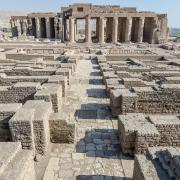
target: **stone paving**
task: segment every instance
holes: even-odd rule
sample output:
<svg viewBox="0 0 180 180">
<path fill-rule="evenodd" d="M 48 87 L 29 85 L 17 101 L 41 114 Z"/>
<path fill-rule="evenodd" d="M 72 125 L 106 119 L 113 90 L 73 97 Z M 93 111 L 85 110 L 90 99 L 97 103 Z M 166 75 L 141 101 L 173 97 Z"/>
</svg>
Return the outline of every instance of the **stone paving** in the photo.
<svg viewBox="0 0 180 180">
<path fill-rule="evenodd" d="M 129 157 L 122 155 L 117 134 L 117 120 L 112 118 L 110 109 L 109 98 L 107 98 L 105 91 L 105 87 L 102 82 L 102 77 L 96 60 L 90 60 L 84 57 L 85 58 L 78 63 L 77 73 L 73 78 L 71 87 L 69 90 L 67 97 L 63 106 L 64 111 L 70 112 L 70 118 L 74 118 L 76 123 L 76 139 L 74 144 L 60 144 L 54 145 L 49 163 L 45 171 L 44 180 L 122 180 L 126 179 L 130 180 L 132 177 L 133 167 L 134 161 Z"/>
</svg>

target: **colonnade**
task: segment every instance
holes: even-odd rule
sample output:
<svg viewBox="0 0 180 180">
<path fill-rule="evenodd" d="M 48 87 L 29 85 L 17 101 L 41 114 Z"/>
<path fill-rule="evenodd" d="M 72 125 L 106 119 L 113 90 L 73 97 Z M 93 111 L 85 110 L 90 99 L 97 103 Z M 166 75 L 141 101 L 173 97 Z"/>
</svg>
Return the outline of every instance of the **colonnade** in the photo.
<svg viewBox="0 0 180 180">
<path fill-rule="evenodd" d="M 109 41 L 115 43 L 120 42 L 131 42 L 129 41 L 138 42 L 143 42 L 144 40 L 150 43 L 151 43 L 152 36 L 155 20 L 155 18 L 147 17 L 147 20 L 146 17 L 114 17 L 106 18 L 102 17 L 92 18 L 88 15 L 85 19 L 85 42 L 90 43 L 92 43 L 91 32 L 92 34 L 92 28 L 91 19 L 96 19 L 96 32 L 99 44 L 100 43 L 105 43 L 108 37 L 111 40 Z M 77 31 L 75 26 L 76 19 L 79 19 L 75 17 L 70 16 L 72 17 L 69 17 L 69 41 L 72 43 L 76 42 L 76 35 Z M 68 31 L 64 31 L 65 34 Z M 67 25 L 63 27 L 66 28 Z M 65 37 L 67 36 L 66 34 Z"/>
<path fill-rule="evenodd" d="M 11 19 L 11 24 L 13 36 L 21 36 L 23 35 L 28 36 L 33 36 L 37 38 L 57 39 L 61 39 L 63 41 L 69 41 L 73 43 L 77 42 L 77 19 L 85 19 L 85 43 L 92 43 L 92 31 L 95 31 L 92 27 L 92 19 L 95 20 L 96 28 L 95 27 L 96 35 L 96 41 L 100 43 L 113 42 L 113 43 L 122 42 L 140 42 L 138 43 L 145 42 L 152 43 L 154 29 L 156 28 L 156 21 L 157 21 L 155 17 L 120 17 L 116 16 L 112 17 L 92 17 L 88 14 L 85 18 L 81 18 L 70 16 L 65 19 L 56 17 L 27 17 L 19 19 Z M 68 29 L 67 19 L 68 19 L 69 27 Z"/>
<path fill-rule="evenodd" d="M 58 23 L 56 18 L 52 17 L 27 17 L 29 18 L 19 19 L 11 19 L 10 23 L 11 23 L 12 32 L 13 36 L 18 36 L 18 37 L 23 35 L 26 36 L 33 36 L 37 38 L 43 38 L 54 39 L 58 39 L 60 35 L 61 25 Z"/>
<path fill-rule="evenodd" d="M 27 19 L 14 19 L 16 20 L 12 19 L 10 20 L 12 31 L 12 33 L 17 36 L 20 36 L 24 34 L 25 35 L 27 35 L 27 30 L 28 28 L 27 23 Z"/>
</svg>

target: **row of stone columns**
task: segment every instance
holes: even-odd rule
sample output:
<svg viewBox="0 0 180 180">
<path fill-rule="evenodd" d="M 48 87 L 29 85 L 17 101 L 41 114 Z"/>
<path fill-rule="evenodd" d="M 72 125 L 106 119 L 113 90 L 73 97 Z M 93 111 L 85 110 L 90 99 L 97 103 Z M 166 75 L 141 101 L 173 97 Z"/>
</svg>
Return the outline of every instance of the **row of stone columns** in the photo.
<svg viewBox="0 0 180 180">
<path fill-rule="evenodd" d="M 17 35 L 17 36 L 26 35 L 27 35 L 27 28 L 28 30 L 27 23 L 27 19 L 19 20 L 21 19 L 17 19 L 15 20 L 11 20 L 10 24 L 11 22 L 11 27 L 13 30 L 16 26 L 17 33 L 16 31 Z"/>
<path fill-rule="evenodd" d="M 36 16 L 35 20 L 36 26 L 36 37 L 38 38 L 42 38 L 41 29 L 42 28 L 46 28 L 46 38 L 49 38 L 50 40 L 51 36 L 51 28 L 50 25 L 51 27 L 50 22 L 50 18 L 49 17 L 45 18 L 45 27 L 42 27 L 40 23 L 41 19 L 42 18 L 37 18 Z"/>
<path fill-rule="evenodd" d="M 77 32 L 77 23 L 76 18 L 72 17 L 69 17 L 69 37 L 67 38 L 68 33 L 67 32 L 67 27 L 65 22 L 64 20 L 64 25 L 62 29 L 61 29 L 60 25 L 59 20 L 54 20 L 54 24 L 53 25 L 49 17 L 44 17 L 42 21 L 41 18 L 37 17 L 33 18 L 32 18 L 20 20 L 11 20 L 11 24 L 12 28 L 16 26 L 16 32 L 17 36 L 21 36 L 23 34 L 27 35 L 27 34 L 36 36 L 38 38 L 56 38 L 56 39 L 60 38 L 64 39 L 65 40 L 69 39 L 71 43 L 73 43 L 78 39 L 76 38 Z M 124 23 L 123 27 L 121 27 L 119 17 L 113 17 L 107 18 L 107 22 L 106 22 L 104 17 L 98 17 L 100 18 L 96 18 L 96 32 L 97 38 L 100 43 L 105 43 L 105 21 L 106 23 L 106 38 L 107 38 L 114 43 L 118 42 L 120 32 L 122 37 L 123 35 L 123 39 L 122 41 L 128 42 L 135 38 L 131 36 L 132 31 L 134 31 L 132 27 L 134 21 L 132 17 L 122 18 Z M 144 41 L 143 40 L 143 35 L 145 20 L 145 18 L 139 17 L 138 20 L 138 25 L 137 25 L 138 29 L 136 29 L 136 35 L 135 41 L 140 42 Z M 92 28 L 91 22 L 91 18 L 88 14 L 85 19 L 85 40 L 88 44 L 92 42 L 91 36 Z M 29 32 L 29 26 L 34 26 L 33 30 Z M 119 29 L 120 28 L 125 29 L 122 31 Z M 51 37 L 52 35 L 54 33 L 53 37 Z M 35 23 L 34 21 L 33 19 L 35 19 Z M 63 33 L 63 29 L 64 27 L 64 31 Z M 50 26 L 55 26 L 53 27 Z M 137 20 L 136 23 L 137 24 Z M 61 37 L 60 36 L 61 33 Z"/>
<path fill-rule="evenodd" d="M 104 18 L 100 17 L 101 18 L 97 18 L 96 26 L 96 31 L 98 31 L 99 32 L 95 32 L 100 36 L 98 38 L 100 43 L 105 43 L 104 35 L 105 35 L 104 29 L 105 27 L 105 22 Z M 85 20 L 85 40 L 87 43 L 91 43 L 91 19 L 88 15 Z M 112 30 L 112 42 L 114 43 L 118 42 L 118 17 L 113 17 Z M 132 21 L 132 17 L 127 17 L 126 22 L 125 38 L 125 42 L 127 42 L 131 41 L 131 37 Z M 69 19 L 70 28 L 69 33 L 70 31 L 70 42 L 73 43 L 75 42 L 75 34 L 76 32 L 74 30 L 75 22 L 75 18 L 71 17 Z M 139 23 L 138 28 L 139 26 L 138 32 L 138 36 L 137 38 L 138 42 L 142 42 L 143 40 L 143 36 L 144 22 L 145 22 L 144 18 L 139 17 Z M 109 24 L 111 24 L 110 22 Z"/>
<path fill-rule="evenodd" d="M 42 38 L 42 31 L 46 31 L 46 38 L 52 38 L 51 36 L 53 29 L 54 31 L 55 36 L 54 38 L 58 39 L 58 34 L 59 32 L 57 31 L 57 25 L 53 24 L 54 27 L 50 27 L 53 25 L 50 22 L 50 17 L 45 17 L 45 26 L 41 26 L 41 18 L 37 17 L 33 18 L 25 19 L 22 20 L 18 19 L 15 19 L 17 20 L 11 19 L 10 24 L 11 22 L 11 27 L 12 29 L 16 29 L 16 33 L 13 34 L 13 36 L 18 36 L 20 37 L 22 35 L 29 35 L 33 36 L 33 35 L 37 37 L 38 38 Z M 28 29 L 35 29 L 35 34 L 31 33 L 33 32 L 28 31 Z M 34 26 L 34 24 L 32 22 L 34 18 L 35 19 L 35 23 L 35 27 L 31 27 Z M 61 28 L 59 27 L 58 27 L 59 30 Z M 44 29 L 41 29 L 42 28 Z"/>
<path fill-rule="evenodd" d="M 62 37 L 61 38 L 60 35 L 61 32 L 61 36 L 62 36 L 62 25 L 61 22 L 58 22 L 58 17 L 56 20 L 54 17 L 54 21 L 53 25 L 51 22 L 50 24 L 50 20 L 51 18 L 50 17 L 46 17 L 44 18 L 45 20 L 45 27 L 42 27 L 40 22 L 41 20 L 41 18 L 37 18 L 36 16 L 35 20 L 36 26 L 36 37 L 38 38 L 42 38 L 41 29 L 41 28 L 45 28 L 46 32 L 46 38 L 50 39 L 53 38 L 57 39 L 62 38 Z M 54 32 L 54 37 L 52 37 L 52 35 Z"/>
<path fill-rule="evenodd" d="M 127 42 L 131 41 L 131 37 L 132 23 L 132 19 L 131 17 L 127 17 L 126 22 L 125 40 L 125 42 Z M 139 27 L 138 31 L 138 35 L 137 40 L 138 42 L 142 42 L 143 40 L 143 32 L 144 28 L 145 18 L 141 18 L 140 16 L 139 20 L 139 24 L 138 27 Z M 114 17 L 113 26 L 113 32 L 112 36 L 113 38 L 113 42 L 116 43 L 118 39 L 117 40 L 118 24 L 118 18 L 116 17 Z"/>
<path fill-rule="evenodd" d="M 77 24 L 75 22 L 75 18 L 71 17 L 69 19 L 69 36 L 70 36 L 69 38 L 71 43 L 74 43 L 76 38 L 77 28 Z M 85 29 L 85 37 L 86 37 L 85 41 L 89 43 L 91 43 L 91 19 L 88 15 L 86 18 Z"/>
</svg>

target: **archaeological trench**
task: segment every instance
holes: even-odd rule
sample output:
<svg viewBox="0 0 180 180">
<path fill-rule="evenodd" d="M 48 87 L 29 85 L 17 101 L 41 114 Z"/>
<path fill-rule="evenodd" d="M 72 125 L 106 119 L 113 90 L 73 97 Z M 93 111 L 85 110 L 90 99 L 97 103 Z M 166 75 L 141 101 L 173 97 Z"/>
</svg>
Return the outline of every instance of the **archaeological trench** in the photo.
<svg viewBox="0 0 180 180">
<path fill-rule="evenodd" d="M 167 15 L 139 11 L 132 7 L 124 8 L 117 6 L 101 6 L 89 4 L 74 4 L 67 7 L 62 8 L 60 13 L 32 13 L 25 16 L 12 16 L 10 21 L 12 30 L 12 40 L 0 42 L 0 172 L 0 180 L 180 180 L 180 46 L 173 47 L 167 44 L 168 33 L 167 20 Z M 80 31 L 78 21 L 84 21 L 84 32 Z"/>
</svg>

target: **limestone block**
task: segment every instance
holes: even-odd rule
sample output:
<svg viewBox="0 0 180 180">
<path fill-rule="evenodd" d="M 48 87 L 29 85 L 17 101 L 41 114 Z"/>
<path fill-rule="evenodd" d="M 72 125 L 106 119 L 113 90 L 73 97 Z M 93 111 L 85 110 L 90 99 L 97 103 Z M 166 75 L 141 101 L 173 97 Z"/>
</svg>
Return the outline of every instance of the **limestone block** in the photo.
<svg viewBox="0 0 180 180">
<path fill-rule="evenodd" d="M 115 74 L 115 72 L 114 71 L 104 71 L 106 72 L 102 72 L 103 80 L 104 84 L 105 82 L 105 80 L 107 79 L 114 78 L 112 79 L 117 78 L 119 77 Z"/>
<path fill-rule="evenodd" d="M 124 88 L 120 89 L 114 89 L 110 90 L 110 102 L 112 111 L 112 115 L 115 117 L 120 114 L 122 113 L 122 107 L 123 109 L 122 104 L 122 95 L 129 94 L 130 94 L 130 91 L 127 89 L 123 89 Z"/>
<path fill-rule="evenodd" d="M 106 88 L 106 92 L 109 97 L 110 94 L 110 90 L 113 89 L 123 89 L 126 87 L 121 83 L 121 79 L 115 78 L 109 78 L 111 79 L 106 79 L 105 82 Z"/>
<path fill-rule="evenodd" d="M 52 112 L 52 107 L 51 103 L 43 101 L 44 100 L 30 100 L 32 101 L 27 101 L 23 107 L 27 109 L 31 109 L 33 108 L 35 110 L 34 113 L 33 130 L 34 134 L 34 140 L 36 153 L 39 154 L 43 155 L 47 153 L 50 140 L 49 119 L 49 117 Z"/>
<path fill-rule="evenodd" d="M 34 121 L 35 110 L 32 108 L 26 109 L 22 107 L 22 108 L 19 109 L 15 114 L 9 121 L 9 127 L 11 132 L 12 138 L 12 140 L 16 142 L 19 141 L 20 141 L 23 149 L 26 149 L 35 150 L 34 134 L 33 127 L 33 119 Z"/>
<path fill-rule="evenodd" d="M 0 175 L 2 174 L 9 164 L 13 159 L 20 151 L 22 149 L 21 147 L 21 143 L 19 142 L 1 142 L 0 145 L 0 159 L 1 163 L 0 168 Z"/>
<path fill-rule="evenodd" d="M 178 117 L 174 115 L 150 115 L 149 118 L 150 122 L 152 122 L 154 124 L 161 136 L 159 143 L 159 146 L 169 146 L 180 147 L 180 122 Z"/>
<path fill-rule="evenodd" d="M 73 63 L 61 63 L 61 68 L 67 68 L 71 69 L 72 75 L 74 73 L 76 69 L 76 65 Z"/>
<path fill-rule="evenodd" d="M 51 102 L 52 104 L 52 105 L 54 112 L 57 112 L 61 110 L 62 102 L 62 86 L 59 84 L 49 83 L 45 83 L 44 85 L 43 83 L 42 89 L 36 92 L 35 96 L 34 94 L 34 99 L 39 100 L 45 100 L 47 102 Z"/>
<path fill-rule="evenodd" d="M 149 147 L 147 151 L 147 158 L 153 162 L 154 166 L 155 167 L 158 174 L 161 174 L 161 178 L 166 180 L 173 179 L 179 179 L 180 177 L 180 173 L 179 175 L 180 168 L 179 164 L 180 160 L 180 148 L 178 147 L 167 146 L 163 147 L 161 146 L 157 146 L 159 147 Z"/>
<path fill-rule="evenodd" d="M 76 58 L 71 58 L 71 56 L 68 60 L 69 63 L 72 63 L 76 65 L 78 61 L 78 59 Z"/>
<path fill-rule="evenodd" d="M 158 145 L 160 137 L 160 135 L 158 131 L 155 126 L 148 121 L 147 120 L 145 115 L 140 113 L 128 113 L 130 114 L 123 115 L 119 115 L 118 118 L 118 126 L 119 138 L 121 147 L 124 154 L 127 154 L 134 155 L 134 153 L 145 153 L 148 147 L 150 146 L 150 147 Z"/>
<path fill-rule="evenodd" d="M 65 97 L 66 95 L 67 88 L 68 84 L 68 80 L 66 76 L 60 75 L 54 75 L 50 77 L 49 76 L 48 83 L 55 83 L 63 85 L 62 86 L 62 96 Z"/>
<path fill-rule="evenodd" d="M 2 142 L 6 141 L 10 141 L 12 139 L 11 134 L 9 127 L 9 121 L 12 116 L 16 113 L 16 111 L 22 107 L 22 104 L 18 103 L 14 103 L 10 104 L 0 104 L 0 141 Z"/>
<path fill-rule="evenodd" d="M 123 94 L 128 94 L 131 92 L 127 89 L 117 89 L 115 90 L 111 90 L 110 97 L 112 100 L 112 104 L 117 107 L 120 107 L 120 98 L 122 95 Z"/>
<path fill-rule="evenodd" d="M 146 159 L 144 155 L 137 155 L 135 156 L 134 167 L 133 176 L 133 180 L 151 180 L 151 179 L 155 180 L 159 180 L 159 178 L 155 168 L 153 164 L 150 160 Z"/>
<path fill-rule="evenodd" d="M 129 72 L 125 71 L 118 71 L 120 70 L 116 71 L 117 76 L 120 78 L 131 78 L 131 76 Z M 113 69 L 115 69 L 114 67 Z"/>
<path fill-rule="evenodd" d="M 50 136 L 51 142 L 56 143 L 72 143 L 74 142 L 75 134 L 75 125 L 73 121 L 69 121 L 67 114 L 63 113 L 64 112 L 61 112 L 57 113 L 52 113 L 49 120 L 50 128 Z"/>
<path fill-rule="evenodd" d="M 141 87 L 146 86 L 142 80 L 137 78 L 124 78 L 122 79 L 124 86 L 125 84 L 126 88 L 130 88 L 136 86 L 143 86 Z"/>
<path fill-rule="evenodd" d="M 28 99 L 32 99 L 34 94 L 39 87 L 40 89 L 40 85 L 39 83 L 29 82 L 19 82 L 11 86 L 1 89 L 1 93 L 0 100 L 1 103 L 23 103 Z"/>
<path fill-rule="evenodd" d="M 68 68 L 60 68 L 56 71 L 56 75 L 62 75 L 67 77 L 68 79 L 68 84 L 70 82 L 71 76 L 71 70 Z"/>
<path fill-rule="evenodd" d="M 97 55 L 97 59 L 98 63 L 105 63 L 106 61 L 106 57 L 103 55 Z"/>
<path fill-rule="evenodd" d="M 0 174 L 1 180 L 34 180 L 36 179 L 35 174 L 34 163 L 33 156 L 33 152 L 29 150 L 22 150 L 19 142 L 8 142 L 4 143 L 0 143 L 0 147 L 1 155 L 0 160 L 2 164 L 0 168 Z"/>
</svg>

